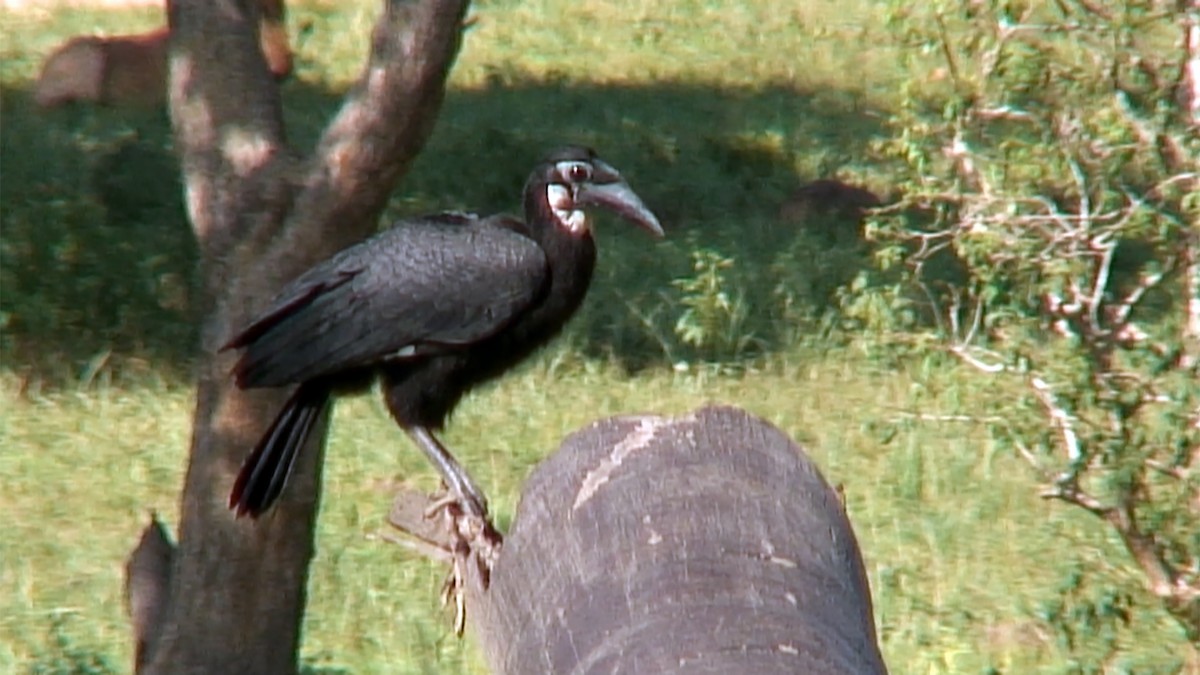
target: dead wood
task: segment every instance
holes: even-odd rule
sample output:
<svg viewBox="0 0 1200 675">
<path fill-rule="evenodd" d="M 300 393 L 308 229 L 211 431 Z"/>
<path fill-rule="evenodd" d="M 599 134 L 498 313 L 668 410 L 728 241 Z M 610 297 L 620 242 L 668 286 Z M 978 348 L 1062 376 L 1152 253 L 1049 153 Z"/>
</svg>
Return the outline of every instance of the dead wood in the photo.
<svg viewBox="0 0 1200 675">
<path fill-rule="evenodd" d="M 771 424 L 733 407 L 709 407 L 679 418 L 643 416 L 605 419 L 572 435 L 527 481 L 513 525 L 492 566 L 465 565 L 466 609 L 470 631 L 495 673 L 886 673 L 877 644 L 869 588 L 859 548 L 840 499 L 802 450 Z M 434 534 L 409 495 L 401 495 L 392 520 L 402 529 L 421 532 L 422 545 L 445 549 L 454 536 Z"/>
</svg>

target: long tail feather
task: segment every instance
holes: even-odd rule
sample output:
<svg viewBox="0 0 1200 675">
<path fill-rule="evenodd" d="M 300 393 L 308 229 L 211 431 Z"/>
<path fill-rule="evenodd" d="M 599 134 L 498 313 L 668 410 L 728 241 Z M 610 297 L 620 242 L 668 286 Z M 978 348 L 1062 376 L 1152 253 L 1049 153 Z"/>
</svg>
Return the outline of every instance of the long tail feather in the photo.
<svg viewBox="0 0 1200 675">
<path fill-rule="evenodd" d="M 269 509 L 281 494 L 292 471 L 300 451 L 306 443 L 314 425 L 331 403 L 331 395 L 328 387 L 321 383 L 310 382 L 301 385 L 287 402 L 272 424 L 243 464 L 229 497 L 229 506 L 240 517 L 245 515 L 256 518 Z"/>
</svg>

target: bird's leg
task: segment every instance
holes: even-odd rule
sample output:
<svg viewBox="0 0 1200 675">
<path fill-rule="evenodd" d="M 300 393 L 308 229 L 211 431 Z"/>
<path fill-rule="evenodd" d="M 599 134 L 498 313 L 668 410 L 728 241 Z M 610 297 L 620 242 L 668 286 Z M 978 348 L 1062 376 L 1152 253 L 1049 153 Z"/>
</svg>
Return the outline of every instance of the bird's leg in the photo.
<svg viewBox="0 0 1200 675">
<path fill-rule="evenodd" d="M 487 516 L 487 501 L 483 494 L 467 472 L 426 427 L 414 425 L 406 428 L 407 433 L 434 464 L 450 491 L 459 501 L 467 514 L 481 519 Z"/>
</svg>

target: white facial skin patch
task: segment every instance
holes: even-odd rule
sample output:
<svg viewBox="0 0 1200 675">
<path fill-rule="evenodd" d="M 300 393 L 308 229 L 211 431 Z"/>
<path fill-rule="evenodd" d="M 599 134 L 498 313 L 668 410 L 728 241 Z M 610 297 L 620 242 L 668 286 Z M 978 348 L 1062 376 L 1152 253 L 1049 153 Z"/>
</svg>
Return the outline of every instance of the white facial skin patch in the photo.
<svg viewBox="0 0 1200 675">
<path fill-rule="evenodd" d="M 551 208 L 554 216 L 561 225 L 573 233 L 579 234 L 587 231 L 588 227 L 586 215 L 582 210 L 575 208 L 575 201 L 571 190 L 566 186 L 558 184 L 549 184 L 547 188 L 547 201 Z"/>
</svg>

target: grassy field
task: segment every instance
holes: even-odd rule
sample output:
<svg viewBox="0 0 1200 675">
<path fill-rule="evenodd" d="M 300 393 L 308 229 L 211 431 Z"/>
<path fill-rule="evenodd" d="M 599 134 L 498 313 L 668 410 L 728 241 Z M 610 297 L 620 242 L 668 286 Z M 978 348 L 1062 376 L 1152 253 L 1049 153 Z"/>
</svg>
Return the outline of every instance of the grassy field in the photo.
<svg viewBox="0 0 1200 675">
<path fill-rule="evenodd" d="M 777 220 L 779 202 L 802 181 L 839 174 L 883 189 L 889 174 L 868 155 L 906 76 L 889 41 L 881 2 L 822 0 L 786 3 L 716 0 L 592 2 L 492 0 L 478 3 L 442 118 L 427 150 L 388 207 L 390 217 L 443 208 L 512 210 L 527 169 L 542 150 L 564 141 L 589 142 L 618 167 L 661 216 L 671 238 L 654 246 L 604 220 L 600 269 L 586 308 L 562 342 L 532 365 L 466 400 L 445 438 L 482 480 L 502 523 L 511 517 L 522 479 L 568 432 L 602 415 L 646 411 L 674 414 L 711 401 L 740 405 L 768 419 L 808 447 L 832 483 L 842 483 L 869 570 L 884 653 L 893 673 L 1176 673 L 1188 667 L 1182 635 L 1142 594 L 1118 544 L 1091 516 L 1038 500 L 1024 466 L 983 426 L 911 421 L 906 410 L 951 415 L 993 413 L 988 386 L 948 362 L 889 360 L 833 338 L 824 310 L 859 260 L 857 250 L 829 250 L 819 223 L 806 228 Z M 158 25 L 159 11 L 65 11 L 0 14 L 6 38 L 0 62 L 3 111 L 0 144 L 0 490 L 0 672 L 124 672 L 132 650 L 120 597 L 122 561 L 152 509 L 174 524 L 192 404 L 188 375 L 194 325 L 187 300 L 194 257 L 173 168 L 164 113 L 74 108 L 39 113 L 28 96 L 41 57 L 72 33 L 131 32 Z M 339 405 L 333 427 L 303 649 L 311 673 L 482 673 L 469 646 L 454 639 L 435 599 L 444 571 L 378 538 L 394 485 L 405 480 L 432 487 L 433 475 L 372 398 Z M 301 148 L 312 141 L 365 54 L 374 3 L 301 3 L 290 11 L 299 69 L 285 88 L 290 135 Z M 1087 586 L 1097 574 L 1130 593 L 1105 604 Z M 1086 633 L 1068 641 L 1052 619 L 1056 607 Z M 1143 608 L 1127 626 L 1104 609 L 1126 602 Z M 681 338 L 680 320 L 704 329 L 701 343 Z M 735 311 L 712 303 L 724 291 Z"/>
</svg>

